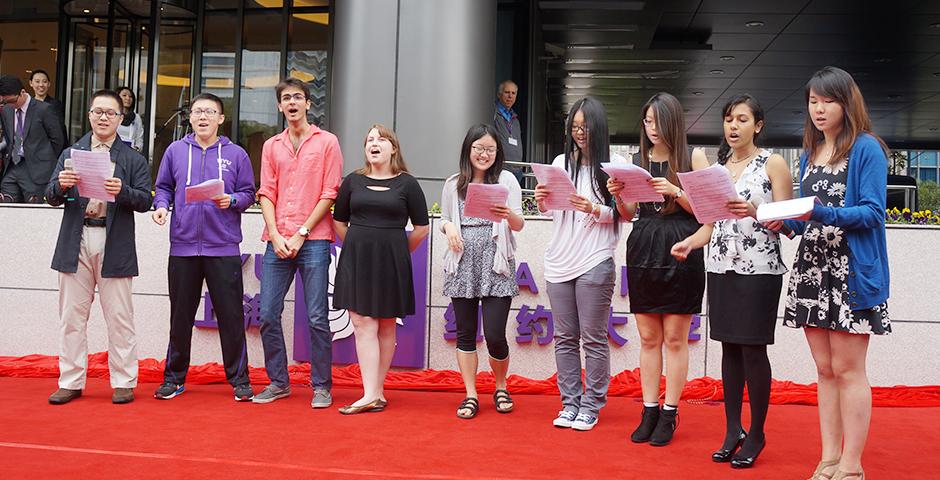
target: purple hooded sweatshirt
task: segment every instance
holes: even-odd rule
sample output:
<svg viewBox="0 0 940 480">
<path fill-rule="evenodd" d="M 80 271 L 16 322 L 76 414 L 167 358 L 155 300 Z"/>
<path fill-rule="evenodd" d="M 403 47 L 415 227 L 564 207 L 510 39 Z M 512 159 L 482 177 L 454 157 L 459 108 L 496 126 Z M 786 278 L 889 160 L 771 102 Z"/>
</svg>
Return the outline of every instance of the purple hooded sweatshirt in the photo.
<svg viewBox="0 0 940 480">
<path fill-rule="evenodd" d="M 253 169 L 248 155 L 239 145 L 232 143 L 226 136 L 220 136 L 218 142 L 203 150 L 192 133 L 182 139 L 174 142 L 167 148 L 160 166 L 155 187 L 154 208 L 172 208 L 170 232 L 170 256 L 234 256 L 240 254 L 239 244 L 242 240 L 241 214 L 255 202 L 255 186 Z M 221 210 L 213 202 L 198 202 L 189 204 L 185 203 L 185 188 L 208 180 L 220 178 L 224 181 L 224 192 L 234 196 L 235 201 L 229 209 Z"/>
</svg>

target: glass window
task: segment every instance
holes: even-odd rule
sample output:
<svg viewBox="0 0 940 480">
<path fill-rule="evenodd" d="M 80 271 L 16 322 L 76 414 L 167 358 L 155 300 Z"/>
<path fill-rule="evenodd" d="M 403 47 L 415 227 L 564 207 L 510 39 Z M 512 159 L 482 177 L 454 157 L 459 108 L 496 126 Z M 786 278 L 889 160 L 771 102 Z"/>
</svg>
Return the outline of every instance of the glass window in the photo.
<svg viewBox="0 0 940 480">
<path fill-rule="evenodd" d="M 929 166 L 933 167 L 938 165 L 938 151 L 926 151 L 921 153 L 919 160 L 919 166 L 923 167 L 925 166 Z"/>
<path fill-rule="evenodd" d="M 327 69 L 328 61 L 327 53 L 329 34 L 329 13 L 299 13 L 291 16 L 289 28 L 289 46 L 287 56 L 286 76 L 297 78 L 307 83 L 311 93 L 311 108 L 308 112 L 308 121 L 322 127 L 326 127 L 326 98 L 328 73 Z"/>
<path fill-rule="evenodd" d="M 58 35 L 58 22 L 4 22 L 0 28 L 0 71 L 4 74 L 15 75 L 19 77 L 28 91 L 33 93 L 28 84 L 29 77 L 33 70 L 40 69 L 44 70 L 49 74 L 51 82 L 55 82 L 56 74 L 57 43 Z M 55 96 L 54 84 L 49 94 Z"/>
<path fill-rule="evenodd" d="M 222 99 L 226 116 L 220 132 L 228 136 L 232 136 L 232 122 L 236 115 L 236 109 L 234 104 L 235 52 L 236 47 L 234 33 L 237 27 L 237 19 L 234 15 L 206 12 L 203 33 L 203 48 L 201 82 L 201 91 L 214 94 Z"/>
<path fill-rule="evenodd" d="M 245 14 L 242 54 L 238 137 L 237 141 L 250 155 L 257 179 L 260 172 L 261 149 L 265 140 L 281 131 L 281 115 L 277 108 L 275 88 L 280 79 L 278 74 L 280 70 L 281 50 L 282 14 L 278 13 L 258 13 Z"/>
<path fill-rule="evenodd" d="M 937 169 L 933 168 L 920 168 L 919 171 L 919 179 L 922 181 L 928 181 L 937 182 L 938 178 Z"/>
<path fill-rule="evenodd" d="M 245 9 L 258 9 L 279 8 L 283 8 L 284 4 L 284 0 L 245 0 Z"/>
<path fill-rule="evenodd" d="M 238 7 L 239 0 L 207 0 L 205 6 L 205 10 L 230 9 L 237 9 Z"/>
<path fill-rule="evenodd" d="M 159 161 L 168 145 L 186 134 L 189 127 L 188 118 L 181 112 L 191 95 L 191 77 L 194 37 L 194 25 L 165 25 L 160 26 L 160 47 L 158 53 L 158 69 L 156 81 L 156 94 L 154 98 L 155 120 L 154 139 L 152 149 L 154 161 L 152 173 L 155 177 Z"/>
</svg>

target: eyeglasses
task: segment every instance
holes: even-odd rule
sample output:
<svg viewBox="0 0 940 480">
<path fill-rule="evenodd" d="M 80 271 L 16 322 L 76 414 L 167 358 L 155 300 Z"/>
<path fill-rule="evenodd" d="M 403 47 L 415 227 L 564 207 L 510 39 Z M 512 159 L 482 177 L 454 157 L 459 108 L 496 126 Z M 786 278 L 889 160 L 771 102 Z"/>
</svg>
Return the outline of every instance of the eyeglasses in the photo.
<svg viewBox="0 0 940 480">
<path fill-rule="evenodd" d="M 199 118 L 204 114 L 208 117 L 214 117 L 220 112 L 215 109 L 195 109 L 190 112 L 190 118 Z"/>
<path fill-rule="evenodd" d="M 482 155 L 484 152 L 491 156 L 495 155 L 498 151 L 497 147 L 484 147 L 480 145 L 472 145 L 471 147 L 474 152 L 478 155 Z"/>
<path fill-rule="evenodd" d="M 89 111 L 92 116 L 100 118 L 102 116 L 108 117 L 106 119 L 112 120 L 118 116 L 123 114 L 114 110 L 109 109 L 107 110 L 99 108 L 96 108 Z"/>
<path fill-rule="evenodd" d="M 307 97 L 302 93 L 297 93 L 293 94 L 285 94 L 281 96 L 281 102 L 288 102 L 292 99 L 301 102 L 307 100 Z"/>
<path fill-rule="evenodd" d="M 643 125 L 647 127 L 651 127 L 649 126 L 655 127 L 655 121 L 651 119 L 647 118 L 644 118 L 642 121 Z"/>
<path fill-rule="evenodd" d="M 571 129 L 572 133 L 579 134 L 585 134 L 589 132 L 589 130 L 587 126 L 583 125 L 572 125 Z"/>
</svg>

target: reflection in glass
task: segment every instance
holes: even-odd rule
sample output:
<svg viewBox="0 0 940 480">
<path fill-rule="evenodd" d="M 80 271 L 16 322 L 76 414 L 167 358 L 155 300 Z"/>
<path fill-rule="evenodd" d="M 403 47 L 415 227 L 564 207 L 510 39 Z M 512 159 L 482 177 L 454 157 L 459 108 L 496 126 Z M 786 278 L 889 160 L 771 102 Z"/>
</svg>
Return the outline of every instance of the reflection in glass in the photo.
<svg viewBox="0 0 940 480">
<path fill-rule="evenodd" d="M 190 83 L 194 38 L 194 27 L 190 25 L 161 25 L 160 34 L 160 48 L 158 54 L 157 88 L 154 105 L 155 111 L 155 137 L 153 143 L 153 158 L 160 159 L 169 144 L 185 135 L 189 127 L 188 120 L 185 116 L 180 114 L 180 109 L 186 105 L 190 96 L 191 87 Z M 154 161 L 152 173 L 155 177 L 159 161 Z"/>
<path fill-rule="evenodd" d="M 235 56 L 235 38 L 232 34 L 237 29 L 237 20 L 234 15 L 206 13 L 203 35 L 203 50 L 201 84 L 201 91 L 214 94 L 222 99 L 224 110 L 226 117 L 219 134 L 232 136 L 232 120 L 236 117 L 234 101 Z"/>
<path fill-rule="evenodd" d="M 278 13 L 263 13 L 245 14 L 241 70 L 241 75 L 238 137 L 237 141 L 249 154 L 257 177 L 260 172 L 261 149 L 265 140 L 280 132 L 281 128 L 281 115 L 277 108 L 275 87 L 278 82 L 281 56 L 280 47 L 282 16 Z"/>
<path fill-rule="evenodd" d="M 297 78 L 307 83 L 311 93 L 311 108 L 308 112 L 308 121 L 325 128 L 327 84 L 328 74 L 327 68 L 328 64 L 327 52 L 329 33 L 329 13 L 303 13 L 292 15 L 290 19 L 289 36 L 289 44 L 287 56 L 287 76 Z"/>
</svg>

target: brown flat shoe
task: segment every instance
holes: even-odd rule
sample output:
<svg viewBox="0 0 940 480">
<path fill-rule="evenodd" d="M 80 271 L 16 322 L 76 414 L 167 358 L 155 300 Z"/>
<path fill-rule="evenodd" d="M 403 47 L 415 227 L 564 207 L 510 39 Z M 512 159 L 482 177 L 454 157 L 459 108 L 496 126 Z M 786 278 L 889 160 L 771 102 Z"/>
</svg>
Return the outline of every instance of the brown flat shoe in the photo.
<svg viewBox="0 0 940 480">
<path fill-rule="evenodd" d="M 387 400 L 386 400 L 379 398 L 376 403 L 376 406 L 368 410 L 368 412 L 372 413 L 384 411 L 388 403 Z"/>
<path fill-rule="evenodd" d="M 82 390 L 77 390 L 60 388 L 50 396 L 48 400 L 50 404 L 56 405 L 60 405 L 65 404 L 73 400 L 82 396 Z"/>
<path fill-rule="evenodd" d="M 367 412 L 379 406 L 381 399 L 377 399 L 360 406 L 348 405 L 338 408 L 340 414 L 347 415 L 352 415 Z"/>
<path fill-rule="evenodd" d="M 134 398 L 133 388 L 115 388 L 112 397 L 112 404 L 126 404 L 132 402 Z"/>
</svg>

